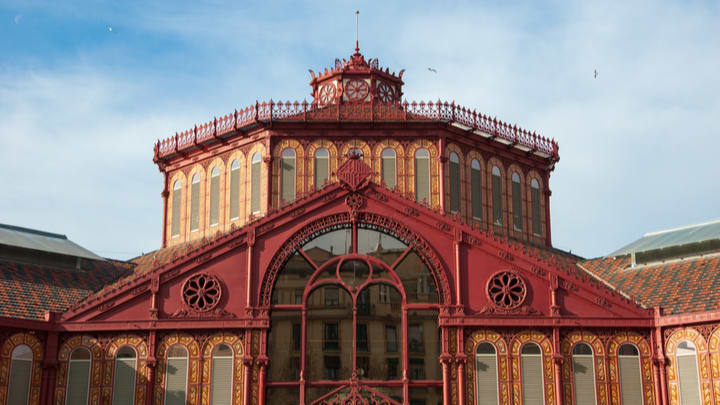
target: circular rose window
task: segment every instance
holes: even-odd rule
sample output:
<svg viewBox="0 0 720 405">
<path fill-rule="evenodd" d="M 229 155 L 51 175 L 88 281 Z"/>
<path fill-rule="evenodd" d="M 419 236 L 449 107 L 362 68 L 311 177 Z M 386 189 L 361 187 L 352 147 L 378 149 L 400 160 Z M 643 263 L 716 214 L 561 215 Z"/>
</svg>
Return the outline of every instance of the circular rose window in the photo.
<svg viewBox="0 0 720 405">
<path fill-rule="evenodd" d="M 511 309 L 519 307 L 525 300 L 527 293 L 527 288 L 524 280 L 518 275 L 509 271 L 502 271 L 493 275 L 488 282 L 487 290 L 488 296 L 493 303 L 497 306 L 504 309 Z"/>
<path fill-rule="evenodd" d="M 210 310 L 216 306 L 220 300 L 222 292 L 222 288 L 219 281 L 216 277 L 206 274 L 201 273 L 193 276 L 186 280 L 182 288 L 182 294 L 185 304 L 191 309 L 198 312 L 205 312 Z"/>
</svg>

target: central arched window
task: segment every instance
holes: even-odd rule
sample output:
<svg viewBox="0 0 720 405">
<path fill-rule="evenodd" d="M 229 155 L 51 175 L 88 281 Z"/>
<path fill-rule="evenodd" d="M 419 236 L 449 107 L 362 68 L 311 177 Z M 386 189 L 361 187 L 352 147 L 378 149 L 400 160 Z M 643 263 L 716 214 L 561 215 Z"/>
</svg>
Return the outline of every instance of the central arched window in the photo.
<svg viewBox="0 0 720 405">
<path fill-rule="evenodd" d="M 32 372 L 33 354 L 31 348 L 26 345 L 18 345 L 13 350 L 11 356 L 10 377 L 7 400 L 7 405 L 24 405 L 28 404 L 30 391 L 30 387 Z"/>
<path fill-rule="evenodd" d="M 696 347 L 691 341 L 683 341 L 678 344 L 676 354 L 676 358 L 680 399 L 681 405 L 701 405 L 701 399 L 699 377 L 698 372 Z"/>
<path fill-rule="evenodd" d="M 66 400 L 66 405 L 87 405 L 89 396 L 89 392 L 91 365 L 91 353 L 86 347 L 78 347 L 71 354 L 68 366 L 68 372 Z"/>
<path fill-rule="evenodd" d="M 170 347 L 167 352 L 167 357 L 165 377 L 165 405 L 185 405 L 187 394 L 188 353 L 186 347 L 180 344 L 177 344 Z"/>
<path fill-rule="evenodd" d="M 260 213 L 261 173 L 261 161 L 262 161 L 260 153 L 256 152 L 252 157 L 251 162 L 251 176 L 250 183 L 251 181 L 250 200 L 250 212 L 254 215 Z"/>
<path fill-rule="evenodd" d="M 498 377 L 497 356 L 495 347 L 491 343 L 483 342 L 477 346 L 476 353 L 476 384 L 477 388 L 476 393 L 477 405 L 499 405 Z"/>
<path fill-rule="evenodd" d="M 134 404 L 134 400 L 136 376 L 136 353 L 134 349 L 125 345 L 117 351 L 115 362 L 115 370 L 113 388 L 113 396 L 112 405 L 130 405 Z"/>
<path fill-rule="evenodd" d="M 403 384 L 407 384 L 411 397 L 426 389 L 432 391 L 442 387 L 440 363 L 440 342 L 438 322 L 439 300 L 435 279 L 418 251 L 397 236 L 372 226 L 360 223 L 354 229 L 350 224 L 337 226 L 302 242 L 279 272 L 272 292 L 271 329 L 268 344 L 270 359 L 268 374 L 268 403 L 283 403 L 296 401 L 302 388 L 299 376 L 305 375 L 305 401 L 309 405 L 335 389 L 341 397 L 355 376 L 365 386 L 402 403 Z M 409 381 L 403 382 L 403 375 L 408 375 Z"/>
<path fill-rule="evenodd" d="M 386 187 L 390 189 L 394 189 L 397 185 L 396 176 L 396 155 L 395 151 L 391 148 L 385 148 L 381 154 L 381 177 L 384 182 Z"/>
<path fill-rule="evenodd" d="M 212 226 L 217 226 L 219 219 L 219 211 L 220 183 L 220 169 L 216 166 L 211 170 L 210 183 L 210 202 L 209 225 Z"/>
<path fill-rule="evenodd" d="M 192 178 L 191 185 L 191 196 L 190 219 L 190 231 L 197 231 L 199 228 L 200 187 L 200 174 L 196 173 Z"/>
<path fill-rule="evenodd" d="M 415 151 L 415 187 L 416 201 L 430 205 L 430 155 L 427 149 L 420 148 Z"/>
<path fill-rule="evenodd" d="M 454 213 L 460 211 L 460 200 L 461 196 L 460 187 L 460 163 L 459 156 L 454 152 L 452 152 L 449 157 L 449 169 L 450 191 L 449 189 L 450 197 L 450 212 Z"/>
<path fill-rule="evenodd" d="M 540 347 L 535 343 L 530 342 L 523 345 L 521 352 L 521 379 L 523 405 L 544 405 L 544 400 L 543 376 L 542 363 L 542 355 Z"/>
<path fill-rule="evenodd" d="M 572 356 L 572 362 L 574 389 L 574 397 L 576 405 L 592 405 L 596 404 L 595 379 L 593 353 L 592 349 L 587 343 L 578 343 L 573 347 Z"/>
<path fill-rule="evenodd" d="M 315 153 L 315 164 L 314 181 L 315 189 L 320 189 L 325 185 L 329 178 L 329 153 L 328 149 L 324 148 L 318 148 Z"/>
</svg>

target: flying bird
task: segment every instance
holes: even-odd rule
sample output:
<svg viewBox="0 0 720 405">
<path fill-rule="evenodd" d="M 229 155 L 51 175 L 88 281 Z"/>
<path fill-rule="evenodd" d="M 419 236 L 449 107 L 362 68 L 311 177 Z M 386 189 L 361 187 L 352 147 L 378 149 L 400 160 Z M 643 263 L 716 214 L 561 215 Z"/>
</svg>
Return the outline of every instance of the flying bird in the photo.
<svg viewBox="0 0 720 405">
<path fill-rule="evenodd" d="M 17 14 L 14 18 L 14 22 L 16 25 L 19 24 L 22 18 L 22 15 L 21 14 Z"/>
<path fill-rule="evenodd" d="M 597 70 L 594 70 L 594 75 L 593 73 L 594 78 L 597 78 L 598 76 L 599 75 Z"/>
<path fill-rule="evenodd" d="M 437 73 L 437 70 L 433 68 L 429 67 L 428 68 L 427 67 L 428 71 L 435 73 Z"/>
<path fill-rule="evenodd" d="M 114 28 L 112 26 L 108 25 L 106 25 L 107 30 L 112 33 L 114 32 Z"/>
</svg>

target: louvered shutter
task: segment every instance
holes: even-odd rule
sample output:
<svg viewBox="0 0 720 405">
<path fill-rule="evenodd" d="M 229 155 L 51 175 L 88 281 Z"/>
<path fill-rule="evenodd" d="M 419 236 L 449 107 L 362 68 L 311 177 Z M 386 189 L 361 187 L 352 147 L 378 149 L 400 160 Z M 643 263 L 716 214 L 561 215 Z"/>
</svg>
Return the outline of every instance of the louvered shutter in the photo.
<svg viewBox="0 0 720 405">
<path fill-rule="evenodd" d="M 182 196 L 182 189 L 177 189 L 173 191 L 172 215 L 171 236 L 178 236 L 180 233 L 180 220 L 181 216 Z"/>
<path fill-rule="evenodd" d="M 501 189 L 502 191 L 501 182 L 501 176 L 492 175 L 492 185 L 493 213 L 493 222 L 497 225 L 502 225 L 502 200 Z"/>
<path fill-rule="evenodd" d="M 540 206 L 539 193 L 539 189 L 532 187 L 531 190 L 532 219 L 533 233 L 537 235 L 541 234 Z"/>
<path fill-rule="evenodd" d="M 166 376 L 165 405 L 185 405 L 186 399 L 187 373 L 187 358 L 169 358 L 167 361 Z"/>
<path fill-rule="evenodd" d="M 682 405 L 701 405 L 700 393 L 696 357 L 695 355 L 685 355 L 681 356 L 677 356 L 678 371 L 680 394 L 680 401 Z"/>
<path fill-rule="evenodd" d="M 190 222 L 191 230 L 199 230 L 199 219 L 200 187 L 200 183 L 198 182 L 192 184 L 191 189 L 191 220 Z"/>
<path fill-rule="evenodd" d="M 281 197 L 283 201 L 290 202 L 294 201 L 295 197 L 295 157 L 283 157 L 281 160 L 281 170 L 282 176 L 281 180 L 282 190 Z"/>
<path fill-rule="evenodd" d="M 326 157 L 315 157 L 315 188 L 318 189 L 322 188 L 328 178 L 329 166 L 329 159 Z"/>
<path fill-rule="evenodd" d="M 235 169 L 231 171 L 230 182 L 230 219 L 235 219 L 239 217 L 239 169 Z"/>
<path fill-rule="evenodd" d="M 512 184 L 513 213 L 513 225 L 516 230 L 522 230 L 522 217 L 521 194 L 521 186 L 519 181 L 513 181 Z"/>
<path fill-rule="evenodd" d="M 416 158 L 415 161 L 416 201 L 421 202 L 425 201 L 429 204 L 430 203 L 429 180 L 430 175 L 429 170 L 429 158 Z"/>
<path fill-rule="evenodd" d="M 260 191 L 261 187 L 260 183 L 261 179 L 261 169 L 260 162 L 255 162 L 257 163 L 252 163 L 251 170 L 251 213 L 258 213 L 260 210 Z"/>
<path fill-rule="evenodd" d="M 476 355 L 476 362 L 477 394 L 477 405 L 498 405 L 498 391 L 497 368 L 497 364 L 496 355 Z"/>
<path fill-rule="evenodd" d="M 621 394 L 621 403 L 624 405 L 643 405 L 642 387 L 642 383 L 639 357 L 631 356 L 624 357 L 619 355 L 620 390 Z"/>
<path fill-rule="evenodd" d="M 209 221 L 210 225 L 214 225 L 218 224 L 219 218 L 219 193 L 220 179 L 219 175 L 211 177 L 210 192 L 210 216 Z"/>
<path fill-rule="evenodd" d="M 131 405 L 134 403 L 134 399 L 136 376 L 136 358 L 120 358 L 116 360 L 116 367 L 113 386 L 113 396 L 112 405 Z"/>
<path fill-rule="evenodd" d="M 471 182 L 472 204 L 472 214 L 473 218 L 482 219 L 482 205 L 481 172 L 480 170 L 472 169 L 471 172 Z"/>
<path fill-rule="evenodd" d="M 544 393 L 542 367 L 542 360 L 541 356 L 533 355 L 525 355 L 521 357 L 522 379 L 522 385 L 523 405 L 544 405 Z"/>
<path fill-rule="evenodd" d="M 68 367 L 68 383 L 66 399 L 66 405 L 78 405 L 87 404 L 89 391 L 90 375 L 91 362 L 86 360 L 71 361 L 71 360 Z"/>
<path fill-rule="evenodd" d="M 450 208 L 451 212 L 458 212 L 460 209 L 460 167 L 459 163 L 450 161 L 450 168 Z"/>
<path fill-rule="evenodd" d="M 232 391 L 233 369 L 233 357 L 215 357 L 212 361 L 212 375 L 211 398 L 211 405 L 224 405 L 232 403 Z"/>
<path fill-rule="evenodd" d="M 395 157 L 388 157 L 382 157 L 382 168 L 381 166 L 382 173 L 382 177 L 385 183 L 387 188 L 392 189 L 396 188 L 396 161 Z"/>
<path fill-rule="evenodd" d="M 595 385 L 595 381 L 593 361 L 593 355 L 573 355 L 573 375 L 574 381 L 575 403 L 577 405 L 596 405 Z"/>
<path fill-rule="evenodd" d="M 7 405 L 27 405 L 28 403 L 32 364 L 32 360 L 16 359 L 11 359 L 9 388 L 8 390 Z"/>
</svg>

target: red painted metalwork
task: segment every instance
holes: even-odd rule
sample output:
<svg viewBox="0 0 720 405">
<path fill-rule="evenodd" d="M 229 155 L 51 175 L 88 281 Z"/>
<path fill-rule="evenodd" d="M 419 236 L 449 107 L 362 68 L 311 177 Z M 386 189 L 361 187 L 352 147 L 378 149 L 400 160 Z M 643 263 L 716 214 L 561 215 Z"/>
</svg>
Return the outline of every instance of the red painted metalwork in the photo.
<svg viewBox="0 0 720 405">
<path fill-rule="evenodd" d="M 501 271 L 492 275 L 488 280 L 486 293 L 491 301 L 497 306 L 504 309 L 513 309 L 518 307 L 523 304 L 527 295 L 527 287 L 523 278 L 516 273 L 511 271 Z"/>
<path fill-rule="evenodd" d="M 216 307 L 220 301 L 222 294 L 222 287 L 217 277 L 204 273 L 200 273 L 194 275 L 186 280 L 182 287 L 183 301 L 188 308 L 198 312 L 206 312 Z"/>
</svg>

